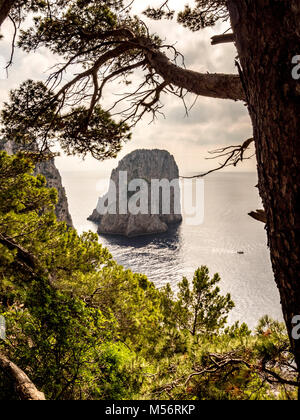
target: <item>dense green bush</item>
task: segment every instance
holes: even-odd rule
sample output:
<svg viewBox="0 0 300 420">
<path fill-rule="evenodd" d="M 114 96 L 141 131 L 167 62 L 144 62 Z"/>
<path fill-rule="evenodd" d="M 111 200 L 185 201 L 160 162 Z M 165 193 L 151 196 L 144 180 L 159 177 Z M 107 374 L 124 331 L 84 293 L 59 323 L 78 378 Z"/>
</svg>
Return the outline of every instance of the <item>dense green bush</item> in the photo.
<svg viewBox="0 0 300 420">
<path fill-rule="evenodd" d="M 6 317 L 8 339 L 0 341 L 0 351 L 27 373 L 36 386 L 50 399 L 132 399 L 136 398 L 179 399 L 262 399 L 295 398 L 294 387 L 272 383 L 266 369 L 271 367 L 280 376 L 294 365 L 284 327 L 266 317 L 260 323 L 256 332 L 252 333 L 245 324 L 227 326 L 227 315 L 234 305 L 229 294 L 223 297 L 217 284 L 221 281 L 217 274 L 210 278 L 208 268 L 203 266 L 196 271 L 191 285 L 185 277 L 180 284 L 177 298 L 169 285 L 160 291 L 142 275 L 125 270 L 114 262 L 109 252 L 99 244 L 97 235 L 90 232 L 79 236 L 76 231 L 57 221 L 53 212 L 58 195 L 54 189 L 47 189 L 44 177 L 32 177 L 33 165 L 25 155 L 9 156 L 3 151 L 0 155 L 0 314 Z M 0 372 L 0 399 L 16 399 L 15 391 L 10 379 Z"/>
</svg>

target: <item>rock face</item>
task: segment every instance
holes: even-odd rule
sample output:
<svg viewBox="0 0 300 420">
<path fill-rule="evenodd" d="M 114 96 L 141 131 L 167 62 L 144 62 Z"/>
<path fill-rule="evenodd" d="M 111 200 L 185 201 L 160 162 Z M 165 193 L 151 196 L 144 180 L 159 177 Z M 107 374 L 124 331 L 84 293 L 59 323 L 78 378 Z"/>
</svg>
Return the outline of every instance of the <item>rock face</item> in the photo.
<svg viewBox="0 0 300 420">
<path fill-rule="evenodd" d="M 59 172 L 54 163 L 54 159 L 48 161 L 39 163 L 36 167 L 34 171 L 35 175 L 40 174 L 46 177 L 48 188 L 55 188 L 58 192 L 58 202 L 56 206 L 56 215 L 58 220 L 65 222 L 68 226 L 73 227 L 73 224 L 71 216 L 69 212 L 68 202 L 66 194 L 65 189 L 62 184 L 62 180 Z M 17 153 L 20 149 L 14 142 L 8 142 L 4 143 L 0 141 L 0 150 L 4 150 L 9 154 Z"/>
<path fill-rule="evenodd" d="M 131 237 L 152 234 L 162 233 L 167 231 L 169 225 L 182 222 L 180 199 L 179 171 L 174 158 L 169 152 L 162 150 L 136 150 L 125 157 L 120 161 L 118 167 L 112 171 L 109 191 L 107 195 L 99 199 L 97 208 L 88 219 L 99 225 L 98 233 L 103 234 L 117 234 Z M 142 187 L 130 187 L 132 180 L 141 180 L 145 186 L 146 195 L 141 195 Z M 157 192 L 157 183 L 162 180 L 167 186 L 163 193 L 153 194 L 153 190 Z M 140 209 L 142 200 L 144 204 L 143 210 L 133 212 L 130 206 L 131 199 Z M 162 206 L 168 196 L 170 201 L 169 210 Z M 127 182 L 125 192 L 121 189 L 124 184 L 124 176 Z M 106 215 L 102 210 L 105 206 L 107 210 Z M 156 181 L 156 190 L 153 186 Z M 154 205 L 157 210 L 152 210 Z M 126 210 L 124 212 L 124 201 Z M 140 199 L 136 199 L 139 194 Z"/>
<path fill-rule="evenodd" d="M 62 181 L 61 175 L 56 167 L 53 159 L 46 162 L 42 162 L 37 165 L 34 173 L 44 175 L 47 181 L 47 186 L 50 188 L 55 188 L 58 192 L 58 200 L 55 211 L 58 220 L 65 222 L 68 226 L 73 227 L 72 218 L 69 211 L 68 201 L 65 189 L 63 186 Z"/>
</svg>

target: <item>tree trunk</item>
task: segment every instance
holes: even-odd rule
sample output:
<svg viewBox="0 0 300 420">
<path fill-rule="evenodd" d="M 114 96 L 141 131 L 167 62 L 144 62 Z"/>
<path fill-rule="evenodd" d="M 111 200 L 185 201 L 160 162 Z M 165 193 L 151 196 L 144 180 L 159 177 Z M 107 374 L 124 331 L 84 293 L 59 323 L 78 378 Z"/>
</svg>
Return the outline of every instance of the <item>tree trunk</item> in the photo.
<svg viewBox="0 0 300 420">
<path fill-rule="evenodd" d="M 16 2 L 16 0 L 0 0 L 0 27 L 9 14 L 11 9 Z"/>
<path fill-rule="evenodd" d="M 292 339 L 292 320 L 295 315 L 300 315 L 300 165 L 300 82 L 292 79 L 292 57 L 300 54 L 300 0 L 227 0 L 241 65 L 241 76 L 254 129 L 254 135 L 258 165 L 259 189 L 265 209 L 267 222 L 266 226 L 273 268 L 276 282 L 279 289 L 284 316 L 297 364 L 300 372 L 300 340 Z"/>
<path fill-rule="evenodd" d="M 10 377 L 11 377 L 15 385 L 16 391 L 21 400 L 45 400 L 45 396 L 42 392 L 38 391 L 34 384 L 33 384 L 25 373 L 13 363 L 0 353 L 0 370 L 1 370 Z"/>
</svg>

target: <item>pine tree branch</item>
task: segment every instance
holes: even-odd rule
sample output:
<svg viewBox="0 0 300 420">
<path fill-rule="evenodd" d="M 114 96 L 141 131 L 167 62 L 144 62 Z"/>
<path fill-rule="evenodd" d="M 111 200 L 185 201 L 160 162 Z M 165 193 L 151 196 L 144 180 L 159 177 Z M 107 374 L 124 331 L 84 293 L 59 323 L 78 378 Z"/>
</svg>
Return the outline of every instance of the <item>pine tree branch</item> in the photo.
<svg viewBox="0 0 300 420">
<path fill-rule="evenodd" d="M 13 241 L 12 239 L 4 237 L 0 232 L 0 243 L 8 248 L 9 250 L 18 252 L 17 253 L 17 258 L 29 268 L 31 269 L 29 270 L 35 271 L 38 267 L 38 261 L 36 257 L 28 251 L 18 244 Z"/>
<path fill-rule="evenodd" d="M 208 172 L 190 177 L 182 177 L 188 179 L 193 179 L 197 178 L 204 177 L 210 174 L 221 170 L 230 166 L 236 167 L 242 161 L 252 159 L 253 155 L 249 157 L 245 157 L 245 153 L 248 149 L 253 142 L 254 144 L 254 140 L 255 139 L 251 138 L 246 140 L 243 144 L 236 146 L 230 146 L 219 149 L 209 152 L 213 157 L 206 159 L 214 159 L 225 158 L 225 161 L 218 167 L 208 171 Z"/>
<path fill-rule="evenodd" d="M 179 66 L 170 60 L 159 48 L 152 44 L 151 40 L 145 37 L 140 37 L 134 38 L 134 35 L 128 30 L 119 29 L 118 36 L 122 33 L 127 36 L 127 40 L 120 41 L 120 45 L 113 49 L 108 51 L 97 59 L 91 68 L 79 74 L 73 79 L 61 88 L 56 96 L 56 98 L 68 91 L 80 81 L 94 74 L 99 71 L 101 67 L 111 60 L 120 57 L 125 53 L 138 50 L 144 53 L 145 57 L 145 62 L 150 69 L 154 70 L 157 74 L 161 76 L 166 83 L 188 91 L 197 95 L 222 99 L 240 100 L 245 101 L 246 99 L 242 84 L 238 75 L 230 74 L 219 74 L 201 73 L 186 69 Z M 57 77 L 65 67 L 55 74 Z"/>
<path fill-rule="evenodd" d="M 185 91 L 198 95 L 215 98 L 236 100 L 246 100 L 242 84 L 238 75 L 200 73 L 180 67 L 176 62 L 176 57 L 180 55 L 172 45 L 156 45 L 151 38 L 143 36 L 136 36 L 127 28 L 121 28 L 115 31 L 110 31 L 101 35 L 101 39 L 106 41 L 101 46 L 108 43 L 110 47 L 94 61 L 88 69 L 78 74 L 66 84 L 60 87 L 53 100 L 58 100 L 62 109 L 67 101 L 69 103 L 76 98 L 80 97 L 82 101 L 88 98 L 85 87 L 90 85 L 91 80 L 93 92 L 90 101 L 89 116 L 91 116 L 94 108 L 102 98 L 103 89 L 108 82 L 115 78 L 125 76 L 132 70 L 139 67 L 146 71 L 144 80 L 137 90 L 124 94 L 120 100 L 116 101 L 108 111 L 110 112 L 122 102 L 130 103 L 130 107 L 119 112 L 124 123 L 131 120 L 133 126 L 147 113 L 152 112 L 154 119 L 161 109 L 160 98 L 162 92 L 174 94 L 184 100 Z M 49 82 L 59 86 L 62 75 L 70 64 L 85 56 L 86 51 L 82 51 L 72 58 L 57 71 L 50 76 Z M 174 51 L 174 61 L 170 60 L 162 50 L 164 48 Z M 112 66 L 116 63 L 116 70 L 105 77 L 105 66 Z M 88 37 L 93 35 L 87 33 L 83 35 Z M 120 65 L 121 60 L 125 61 Z M 99 49 L 99 44 L 95 49 Z"/>
<path fill-rule="evenodd" d="M 35 276 L 42 275 L 48 278 L 50 284 L 54 283 L 53 282 L 53 278 L 51 274 L 44 268 L 42 266 L 38 258 L 33 254 L 14 241 L 13 239 L 4 237 L 0 232 L 0 244 L 5 246 L 12 251 L 16 251 L 16 262 L 22 266 L 30 275 Z"/>
<path fill-rule="evenodd" d="M 151 67 L 167 82 L 197 95 L 222 99 L 240 100 L 245 101 L 246 99 L 245 94 L 240 79 L 238 75 L 218 74 L 201 73 L 179 67 L 174 63 L 162 52 L 156 49 L 150 49 L 146 56 Z"/>
</svg>

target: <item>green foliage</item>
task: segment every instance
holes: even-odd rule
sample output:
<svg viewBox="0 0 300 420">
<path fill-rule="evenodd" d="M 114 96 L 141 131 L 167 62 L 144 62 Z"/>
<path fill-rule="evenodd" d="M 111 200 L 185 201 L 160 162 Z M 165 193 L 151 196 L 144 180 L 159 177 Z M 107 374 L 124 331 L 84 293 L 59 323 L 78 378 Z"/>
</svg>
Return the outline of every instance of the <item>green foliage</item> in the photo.
<svg viewBox="0 0 300 420">
<path fill-rule="evenodd" d="M 128 125 L 122 123 L 118 123 L 113 120 L 108 112 L 104 111 L 100 106 L 95 106 L 90 116 L 88 115 L 89 111 L 82 107 L 77 108 L 72 110 L 70 114 L 62 117 L 59 122 L 60 131 L 58 136 L 62 149 L 69 155 L 77 155 L 86 156 L 89 152 L 95 159 L 102 160 L 109 158 L 116 157 L 122 147 L 122 143 L 131 139 L 131 134 Z M 81 129 L 87 124 L 89 120 L 86 130 Z"/>
<path fill-rule="evenodd" d="M 203 266 L 196 271 L 191 284 L 185 277 L 180 284 L 177 299 L 169 284 L 161 292 L 144 276 L 124 269 L 115 262 L 109 252 L 99 244 L 97 235 L 89 232 L 79 236 L 76 231 L 57 221 L 54 214 L 57 192 L 46 188 L 45 178 L 32 176 L 34 165 L 25 154 L 11 157 L 0 152 L 0 314 L 5 316 L 7 325 L 7 339 L 0 342 L 0 350 L 28 374 L 38 388 L 50 399 L 129 399 L 133 398 L 227 400 L 266 400 L 295 398 L 295 388 L 277 379 L 285 376 L 295 381 L 296 370 L 286 331 L 283 325 L 266 317 L 262 320 L 253 334 L 246 324 L 227 326 L 227 315 L 234 305 L 229 294 L 222 296 L 219 288 L 220 278 L 217 273 L 210 279 L 208 268 Z M 22 31 L 17 45 L 28 53 L 44 46 L 65 61 L 49 78 L 46 84 L 29 80 L 11 93 L 9 102 L 5 104 L 1 116 L 3 140 L 13 140 L 28 150 L 48 151 L 57 139 L 66 154 L 92 155 L 99 160 L 116 156 L 124 142 L 130 139 L 128 119 L 135 123 L 147 112 L 157 113 L 160 109 L 159 96 L 163 88 L 148 58 L 164 47 L 157 35 L 151 36 L 140 18 L 130 15 L 130 10 L 122 0 L 18 0 L 10 14 L 18 26 L 30 12 L 34 25 Z M 118 122 L 98 105 L 106 83 L 117 78 L 129 86 L 132 71 L 137 68 L 148 70 L 139 90 L 131 94 L 131 106 L 123 112 L 124 122 Z M 228 19 L 227 0 L 195 0 L 195 8 L 187 7 L 177 16 L 179 22 L 194 32 Z M 158 9 L 149 7 L 144 14 L 153 19 L 173 19 L 175 15 L 166 2 Z M 0 372 L 0 399 L 16 399 L 14 387 L 10 379 Z M 74 80 L 59 89 L 60 82 L 68 71 L 76 75 Z M 78 67 L 83 71 L 79 78 Z"/>
<path fill-rule="evenodd" d="M 45 188 L 45 179 L 41 177 L 36 178 L 30 175 L 33 166 L 23 155 L 10 157 L 1 152 L 0 157 L 1 189 L 0 228 L 1 261 L 0 272 L 0 313 L 4 315 L 7 321 L 7 341 L 0 343 L 0 348 L 16 363 L 27 372 L 36 385 L 51 399 L 78 399 L 131 398 L 139 379 L 131 379 L 132 386 L 128 389 L 128 372 L 133 359 L 137 359 L 134 351 L 124 347 L 119 338 L 121 332 L 125 335 L 111 309 L 106 306 L 104 315 L 99 304 L 92 303 L 92 297 L 101 286 L 101 281 L 107 277 L 133 285 L 129 291 L 137 304 L 145 298 L 148 283 L 146 279 L 125 271 L 114 263 L 109 252 L 98 243 L 97 236 L 91 233 L 86 233 L 81 236 L 64 224 L 56 221 L 53 212 L 53 205 L 56 200 L 56 191 Z M 11 386 L 0 387 L 0 395 L 2 399 L 13 398 Z M 147 316 L 148 308 L 146 300 L 144 308 L 140 308 L 141 319 Z M 84 284 L 81 290 L 79 282 L 78 291 L 73 289 L 76 279 L 81 279 Z M 129 326 L 133 324 L 132 315 L 127 314 Z M 17 245 L 11 249 L 6 243 Z M 28 257 L 24 264 L 23 253 Z M 1 378 L 2 384 L 6 383 L 6 378 Z"/>
<path fill-rule="evenodd" d="M 289 365 L 291 357 L 291 352 L 289 340 L 286 331 L 285 325 L 276 321 L 275 321 L 268 316 L 264 316 L 260 321 L 256 329 L 256 333 L 259 338 L 256 344 L 255 349 L 257 356 L 261 358 L 264 364 L 268 363 L 272 366 Z M 272 337 L 272 340 L 269 339 Z"/>
<path fill-rule="evenodd" d="M 30 52 L 45 47 L 52 53 L 61 57 L 63 63 L 55 65 L 46 83 L 27 81 L 11 93 L 10 102 L 6 104 L 2 113 L 3 134 L 6 139 L 11 139 L 25 146 L 32 145 L 42 151 L 49 151 L 55 142 L 59 141 L 61 147 L 68 155 L 77 154 L 84 157 L 88 154 L 99 160 L 115 157 L 125 142 L 131 139 L 130 130 L 145 114 L 151 114 L 154 119 L 161 109 L 160 96 L 163 91 L 178 93 L 172 88 L 167 89 L 167 84 L 161 84 L 160 72 L 153 69 L 150 57 L 156 51 L 173 50 L 175 63 L 179 54 L 174 47 L 165 47 L 157 35 L 151 35 L 145 24 L 136 16 L 132 15 L 130 2 L 119 0 L 34 0 L 28 1 L 18 0 L 10 14 L 17 27 L 29 14 L 33 23 L 29 28 L 21 29 L 17 45 L 25 51 Z M 187 6 L 183 12 L 178 14 L 178 21 L 194 31 L 228 18 L 227 4 L 226 0 L 196 0 L 194 10 Z M 109 111 L 103 110 L 99 104 L 103 96 L 105 86 L 111 81 L 118 80 L 127 86 L 131 83 L 130 77 L 133 71 L 138 68 L 144 72 L 144 81 L 129 94 L 125 93 L 112 104 Z M 155 19 L 166 18 L 171 20 L 175 13 L 168 6 L 168 2 L 164 2 L 160 9 L 149 7 L 144 14 Z M 110 115 L 113 109 L 116 115 Z M 121 107 L 122 100 L 126 105 Z M 65 79 L 69 80 L 63 85 Z"/>
<path fill-rule="evenodd" d="M 35 9 L 34 25 L 30 28 L 22 31 L 19 39 L 18 46 L 28 52 L 36 49 L 40 47 L 48 47 L 50 51 L 67 59 L 80 51 L 80 55 L 84 56 L 86 61 L 97 58 L 111 47 L 110 42 L 102 45 L 101 41 L 108 32 L 121 27 L 129 27 L 133 30 L 137 30 L 140 34 L 145 33 L 145 29 L 140 21 L 134 16 L 129 15 L 130 7 L 128 8 L 128 3 L 121 0 L 48 0 L 48 7 L 40 7 Z"/>
<path fill-rule="evenodd" d="M 215 274 L 211 280 L 209 276 L 209 271 L 207 267 L 203 266 L 195 272 L 192 284 L 192 291 L 186 277 L 178 286 L 179 290 L 177 302 L 173 303 L 173 295 L 169 285 L 165 289 L 164 305 L 166 316 L 170 318 L 170 322 L 176 322 L 177 327 L 188 331 L 194 336 L 202 332 L 212 333 L 216 332 L 225 326 L 227 319 L 227 315 L 234 306 L 229 293 L 225 296 L 220 295 L 220 288 L 216 286 L 221 280 L 218 274 Z"/>
<path fill-rule="evenodd" d="M 227 7 L 227 0 L 195 0 L 194 8 L 189 5 L 185 5 L 184 10 L 178 13 L 177 18 L 178 23 L 179 23 L 193 31 L 198 31 L 204 28 L 214 26 L 219 20 L 224 21 L 229 20 L 229 15 Z M 167 1 L 162 4 L 162 6 L 157 8 L 153 7 L 148 7 L 144 13 L 148 17 L 155 20 L 168 19 L 173 19 L 175 15 L 175 11 L 170 9 Z"/>
<path fill-rule="evenodd" d="M 145 67 L 144 49 L 137 50 L 134 43 L 129 40 L 134 35 L 138 40 L 148 36 L 150 42 L 160 45 L 160 41 L 157 36 L 150 36 L 144 24 L 136 17 L 129 14 L 130 8 L 127 3 L 120 0 L 60 0 L 34 1 L 27 2 L 18 1 L 11 15 L 16 22 L 21 21 L 29 12 L 33 23 L 29 28 L 21 30 L 17 45 L 28 53 L 45 46 L 50 52 L 62 57 L 62 63 L 54 67 L 52 73 L 45 83 L 40 82 L 26 81 L 17 89 L 11 92 L 9 103 L 5 104 L 1 117 L 3 127 L 1 131 L 5 139 L 12 139 L 22 145 L 38 147 L 42 152 L 48 151 L 57 140 L 62 148 L 68 155 L 76 154 L 84 157 L 88 154 L 99 160 L 116 157 L 125 142 L 131 139 L 129 120 L 133 122 L 140 117 L 139 107 L 144 108 L 144 113 L 160 109 L 157 105 L 158 99 L 152 102 L 146 88 L 145 97 L 134 112 L 125 111 L 120 118 L 113 118 L 110 112 L 103 110 L 99 104 L 105 85 L 117 78 L 127 86 L 131 83 L 129 78 L 134 68 Z M 147 79 L 143 87 L 152 85 L 155 96 L 158 80 Z M 62 87 L 60 86 L 65 79 L 72 79 Z M 133 100 L 131 108 L 135 109 L 137 104 Z M 136 92 L 137 97 L 142 97 Z"/>
<path fill-rule="evenodd" d="M 34 20 L 34 26 L 26 31 L 22 31 L 19 44 L 25 51 L 29 51 L 42 45 L 50 49 L 53 53 L 69 57 L 72 53 L 77 52 L 79 48 L 91 49 L 94 45 L 93 41 L 96 35 L 115 28 L 117 24 L 117 16 L 114 12 L 120 5 L 121 1 L 84 1 L 80 0 L 72 1 L 65 1 L 63 7 L 61 4 L 59 9 L 54 9 L 54 15 L 49 16 L 46 8 L 40 11 L 39 15 Z M 90 35 L 93 34 L 91 43 Z M 56 19 L 52 17 L 57 15 Z"/>
<path fill-rule="evenodd" d="M 210 27 L 215 25 L 219 20 L 224 21 L 229 20 L 229 15 L 227 7 L 227 0 L 195 0 L 196 5 L 195 5 L 194 9 L 187 5 L 184 10 L 178 14 L 178 22 L 182 24 L 186 27 L 193 31 L 198 31 L 206 27 Z"/>
<path fill-rule="evenodd" d="M 16 259 L 17 249 L 10 249 L 1 241 L 3 237 L 11 240 L 16 240 L 21 244 L 34 252 L 38 255 L 47 240 L 48 230 L 52 228 L 55 222 L 54 211 L 54 205 L 57 200 L 57 193 L 55 189 L 46 189 L 46 181 L 42 176 L 34 177 L 30 174 L 33 170 L 33 166 L 28 160 L 21 156 L 9 157 L 4 152 L 0 152 L 0 246 L 1 250 L 0 259 L 0 275 L 2 279 L 0 286 L 0 290 L 4 295 L 6 302 L 10 302 L 11 297 L 19 293 L 23 293 L 25 285 L 23 284 L 20 288 L 15 286 L 24 281 L 24 272 L 22 268 L 23 264 Z M 39 242 L 34 241 L 39 237 Z"/>
<path fill-rule="evenodd" d="M 144 12 L 144 15 L 151 19 L 155 20 L 159 20 L 164 19 L 170 20 L 174 19 L 175 11 L 170 9 L 167 1 L 164 5 L 159 8 L 154 8 L 149 6 Z"/>
<path fill-rule="evenodd" d="M 4 142 L 13 138 L 15 142 L 21 145 L 27 146 L 32 149 L 32 146 L 36 144 L 38 139 L 42 142 L 47 138 L 49 142 L 55 138 L 56 132 L 54 122 L 56 118 L 56 110 L 58 105 L 53 94 L 49 92 L 45 85 L 41 82 L 36 82 L 29 80 L 21 84 L 20 88 L 10 92 L 10 99 L 9 103 L 5 103 L 1 112 L 1 116 L 3 124 L 2 133 Z"/>
<path fill-rule="evenodd" d="M 124 0 L 16 0 L 10 13 L 11 17 L 17 22 L 22 22 L 26 17 L 30 13 L 38 13 L 50 17 L 52 13 L 61 13 L 61 11 L 70 5 L 72 10 L 77 9 L 82 12 L 86 9 L 90 10 L 97 5 L 99 9 L 104 11 L 107 10 L 111 13 L 110 8 L 115 9 L 113 10 L 118 11 L 124 8 Z M 102 17 L 107 19 L 106 13 L 102 13 Z"/>
<path fill-rule="evenodd" d="M 35 82 L 28 80 L 21 85 L 19 89 L 13 90 L 10 95 L 10 101 L 4 105 L 1 115 L 3 126 L 1 131 L 6 142 L 12 138 L 25 149 L 37 148 L 44 153 L 58 140 L 63 150 L 69 155 L 77 154 L 84 157 L 89 153 L 96 159 L 101 160 L 111 157 L 115 157 L 122 147 L 122 143 L 130 139 L 129 127 L 125 124 L 115 122 L 108 112 L 103 111 L 100 106 L 95 106 L 90 114 L 88 110 L 83 107 L 76 107 L 64 115 L 60 111 L 61 105 L 56 96 L 41 82 Z"/>
<path fill-rule="evenodd" d="M 26 310 L 15 309 L 5 313 L 9 332 L 6 348 L 8 354 L 19 366 L 25 370 L 30 366 L 31 377 L 40 388 L 44 391 L 48 398 L 55 399 L 70 399 L 79 398 L 81 392 L 87 399 L 93 388 L 87 380 L 93 370 L 99 374 L 100 369 L 101 345 L 104 339 L 109 340 L 109 332 L 112 328 L 109 324 L 108 320 L 103 317 L 100 311 L 87 307 L 82 301 L 71 298 L 56 291 L 42 279 L 37 279 L 33 283 L 24 303 Z M 96 396 L 101 399 L 101 394 Z"/>
<path fill-rule="evenodd" d="M 269 386 L 263 369 L 272 369 L 279 375 L 283 375 L 293 367 L 293 358 L 285 329 L 281 324 L 265 317 L 253 335 L 245 323 L 226 326 L 227 314 L 234 307 L 230 295 L 222 296 L 218 284 L 221 280 L 217 274 L 210 278 L 208 268 L 203 266 L 196 271 L 191 286 L 185 277 L 179 285 L 177 300 L 169 284 L 160 291 L 144 276 L 124 269 L 115 262 L 109 252 L 99 244 L 97 235 L 89 232 L 79 236 L 76 231 L 55 220 L 54 208 L 57 198 L 56 191 L 46 188 L 45 178 L 32 176 L 33 165 L 25 155 L 9 156 L 2 151 L 0 159 L 0 314 L 6 317 L 7 339 L 0 342 L 0 351 L 25 371 L 37 387 L 51 400 L 76 399 L 92 400 L 105 399 L 200 399 L 229 400 L 295 398 L 294 388 L 278 385 Z M 0 400 L 17 399 L 12 381 L 0 372 Z"/>
</svg>

